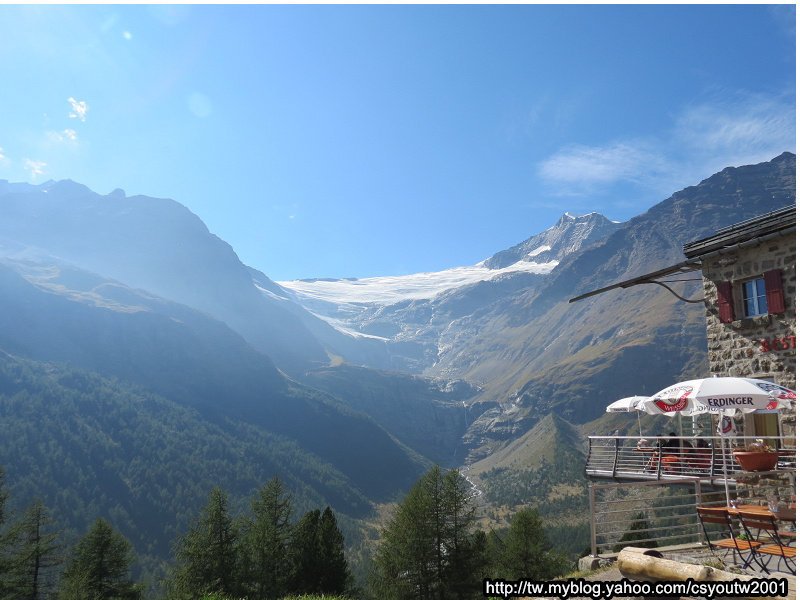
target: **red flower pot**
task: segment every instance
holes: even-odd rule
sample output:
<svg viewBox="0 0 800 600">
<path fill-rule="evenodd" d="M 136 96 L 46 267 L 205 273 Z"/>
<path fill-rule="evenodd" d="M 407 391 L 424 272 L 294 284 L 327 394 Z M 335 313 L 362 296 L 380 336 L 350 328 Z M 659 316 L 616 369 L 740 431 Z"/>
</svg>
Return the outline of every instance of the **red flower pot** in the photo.
<svg viewBox="0 0 800 600">
<path fill-rule="evenodd" d="M 778 460 L 778 452 L 738 452 L 734 451 L 733 455 L 744 471 L 767 471 L 774 470 Z"/>
</svg>

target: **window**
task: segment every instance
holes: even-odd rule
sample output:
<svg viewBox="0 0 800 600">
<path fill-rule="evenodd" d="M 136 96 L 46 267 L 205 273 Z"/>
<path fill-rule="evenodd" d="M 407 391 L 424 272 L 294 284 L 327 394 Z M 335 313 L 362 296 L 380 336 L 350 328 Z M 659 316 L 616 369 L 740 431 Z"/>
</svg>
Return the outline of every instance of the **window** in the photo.
<svg viewBox="0 0 800 600">
<path fill-rule="evenodd" d="M 732 323 L 735 319 L 750 318 L 761 315 L 772 314 L 780 314 L 786 311 L 783 287 L 783 277 L 781 269 L 775 269 L 764 273 L 762 277 L 737 282 L 723 281 L 715 282 L 717 293 L 717 305 L 719 313 L 719 318 L 722 323 Z"/>
<path fill-rule="evenodd" d="M 766 314 L 768 313 L 766 287 L 764 278 L 758 278 L 742 283 L 742 293 L 745 317 L 749 317 Z"/>
</svg>

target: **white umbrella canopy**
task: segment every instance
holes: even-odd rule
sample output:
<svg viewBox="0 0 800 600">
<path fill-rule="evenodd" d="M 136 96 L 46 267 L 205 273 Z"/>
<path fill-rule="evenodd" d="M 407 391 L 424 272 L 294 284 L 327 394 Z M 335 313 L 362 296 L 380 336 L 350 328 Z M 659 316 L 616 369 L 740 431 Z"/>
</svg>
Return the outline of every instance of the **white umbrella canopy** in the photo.
<svg viewBox="0 0 800 600">
<path fill-rule="evenodd" d="M 648 399 L 648 396 L 632 396 L 630 397 L 622 398 L 613 402 L 607 406 L 606 411 L 608 413 L 622 413 L 633 412 L 639 410 L 639 404 L 643 401 Z"/>
<path fill-rule="evenodd" d="M 659 414 L 671 416 L 678 414 L 688 416 L 707 412 L 730 416 L 734 415 L 737 411 L 748 413 L 757 410 L 783 408 L 792 405 L 787 401 L 797 399 L 794 391 L 776 384 L 756 379 L 729 377 L 719 377 L 684 381 L 665 388 L 639 404 L 639 409 L 649 414 Z"/>
</svg>

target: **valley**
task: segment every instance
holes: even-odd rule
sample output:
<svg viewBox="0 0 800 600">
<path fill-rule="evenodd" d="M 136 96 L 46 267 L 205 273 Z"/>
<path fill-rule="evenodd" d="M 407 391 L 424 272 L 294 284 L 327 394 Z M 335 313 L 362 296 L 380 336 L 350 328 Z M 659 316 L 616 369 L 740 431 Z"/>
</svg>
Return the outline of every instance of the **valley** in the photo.
<svg viewBox="0 0 800 600">
<path fill-rule="evenodd" d="M 484 525 L 502 529 L 522 507 L 537 506 L 564 552 L 575 558 L 585 546 L 585 488 L 582 475 L 585 433 L 612 427 L 603 408 L 618 397 L 647 392 L 707 371 L 703 307 L 684 303 L 655 286 L 615 291 L 572 305 L 567 301 L 582 292 L 678 262 L 684 243 L 728 225 L 795 202 L 795 155 L 786 152 L 769 162 L 726 169 L 668 197 L 629 221 L 620 224 L 596 213 L 563 216 L 551 227 L 474 265 L 434 273 L 361 279 L 277 281 L 242 263 L 233 249 L 179 202 L 115 192 L 104 196 L 70 180 L 35 185 L 0 182 L 0 465 L 6 470 L 14 511 L 40 497 L 73 538 L 100 514 L 131 539 L 147 573 L 162 572 L 174 537 L 183 532 L 214 484 L 230 491 L 234 509 L 272 476 L 281 477 L 303 511 L 330 505 L 339 515 L 351 552 L 363 552 L 380 523 L 379 508 L 395 504 L 432 465 L 461 469 L 480 493 L 473 493 Z M 684 296 L 698 295 L 699 281 L 679 281 L 674 288 Z M 613 428 L 636 425 L 616 420 Z"/>
</svg>

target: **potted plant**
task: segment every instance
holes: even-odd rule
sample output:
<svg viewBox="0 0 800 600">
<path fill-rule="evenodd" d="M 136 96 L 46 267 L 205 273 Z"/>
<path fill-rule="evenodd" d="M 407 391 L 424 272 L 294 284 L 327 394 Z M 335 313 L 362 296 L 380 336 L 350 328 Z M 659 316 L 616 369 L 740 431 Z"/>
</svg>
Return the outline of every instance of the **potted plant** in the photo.
<svg viewBox="0 0 800 600">
<path fill-rule="evenodd" d="M 778 453 L 762 439 L 756 439 L 755 441 L 743 447 L 733 448 L 733 455 L 744 471 L 769 471 L 774 469 L 777 464 L 778 458 Z"/>
</svg>

